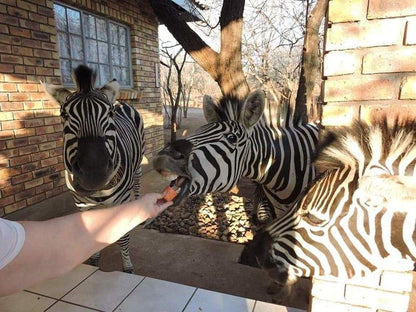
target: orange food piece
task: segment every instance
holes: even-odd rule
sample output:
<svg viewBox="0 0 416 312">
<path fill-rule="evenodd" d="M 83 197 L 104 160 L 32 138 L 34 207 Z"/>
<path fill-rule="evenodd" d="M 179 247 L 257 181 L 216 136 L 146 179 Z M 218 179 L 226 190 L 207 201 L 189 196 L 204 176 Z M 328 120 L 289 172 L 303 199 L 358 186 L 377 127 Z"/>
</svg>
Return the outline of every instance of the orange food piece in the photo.
<svg viewBox="0 0 416 312">
<path fill-rule="evenodd" d="M 163 199 L 168 202 L 173 200 L 178 194 L 177 194 L 176 190 L 169 186 L 167 186 L 164 191 L 163 194 Z"/>
</svg>

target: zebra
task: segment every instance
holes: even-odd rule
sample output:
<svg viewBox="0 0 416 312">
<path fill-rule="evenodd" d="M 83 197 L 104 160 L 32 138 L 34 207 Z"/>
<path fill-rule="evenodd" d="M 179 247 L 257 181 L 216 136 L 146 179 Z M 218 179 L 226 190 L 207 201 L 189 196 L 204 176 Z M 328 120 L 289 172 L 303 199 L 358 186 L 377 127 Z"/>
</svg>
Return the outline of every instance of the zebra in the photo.
<svg viewBox="0 0 416 312">
<path fill-rule="evenodd" d="M 140 193 L 141 164 L 144 150 L 144 129 L 142 117 L 133 107 L 125 103 L 117 101 L 120 86 L 118 82 L 114 80 L 108 83 L 100 89 L 94 89 L 95 74 L 90 68 L 84 65 L 79 65 L 74 71 L 74 77 L 77 87 L 77 91 L 73 92 L 59 86 L 43 83 L 45 89 L 60 105 L 60 113 L 63 125 L 63 148 L 66 184 L 73 196 L 76 205 L 81 211 L 86 210 L 99 206 L 113 206 L 139 197 Z M 116 243 L 120 244 L 123 263 L 123 271 L 132 273 L 134 268 L 129 255 L 129 235 L 128 233 Z M 99 252 L 90 258 L 91 264 L 98 266 Z"/>
<path fill-rule="evenodd" d="M 357 121 L 349 128 L 341 129 L 328 135 L 316 159 L 316 169 L 322 172 L 304 192 L 293 207 L 279 220 L 275 220 L 255 234 L 253 240 L 245 246 L 240 258 L 240 263 L 263 267 L 274 281 L 275 291 L 279 290 L 286 295 L 293 283 L 300 277 L 310 277 L 314 275 L 323 275 L 346 279 L 365 276 L 384 270 L 412 271 L 416 255 L 416 120 L 400 118 L 393 120 L 383 117 L 374 120 L 369 124 Z"/>
<path fill-rule="evenodd" d="M 194 134 L 165 146 L 153 160 L 153 166 L 161 174 L 168 177 L 182 176 L 187 178 L 184 187 L 189 187 L 188 195 L 205 194 L 212 192 L 227 192 L 236 184 L 241 177 L 247 177 L 257 184 L 256 196 L 258 209 L 257 216 L 259 223 L 267 223 L 272 219 L 281 216 L 293 203 L 300 193 L 315 176 L 315 168 L 310 164 L 318 139 L 319 130 L 317 125 L 313 123 L 303 124 L 293 119 L 288 108 L 270 104 L 266 105 L 264 91 L 256 90 L 249 94 L 245 101 L 225 97 L 221 99 L 218 106 L 210 96 L 204 96 L 203 105 L 204 115 L 208 123 L 197 130 Z"/>
</svg>

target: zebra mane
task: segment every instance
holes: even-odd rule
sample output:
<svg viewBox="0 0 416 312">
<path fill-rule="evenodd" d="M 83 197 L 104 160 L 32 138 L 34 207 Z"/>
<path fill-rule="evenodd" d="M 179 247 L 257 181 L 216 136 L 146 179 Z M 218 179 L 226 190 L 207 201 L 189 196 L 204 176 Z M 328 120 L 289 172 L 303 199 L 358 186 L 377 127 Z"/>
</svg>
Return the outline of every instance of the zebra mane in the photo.
<svg viewBox="0 0 416 312">
<path fill-rule="evenodd" d="M 96 75 L 94 71 L 88 67 L 84 65 L 80 65 L 75 69 L 74 70 L 73 77 L 79 91 L 79 92 L 86 93 L 92 90 L 94 86 Z"/>
<path fill-rule="evenodd" d="M 294 121 L 293 117 L 293 113 L 291 108 L 289 104 L 285 101 L 275 102 L 277 101 L 271 101 L 266 99 L 266 103 L 263 114 L 262 118 L 267 125 L 277 128 L 278 127 L 289 127 L 293 126 Z M 238 120 L 241 113 L 244 102 L 234 97 L 227 97 L 227 96 L 220 99 L 216 108 L 216 111 L 221 121 L 234 120 Z"/>
<path fill-rule="evenodd" d="M 372 161 L 392 164 L 396 160 L 401 159 L 407 155 L 413 155 L 413 159 L 408 159 L 416 166 L 416 119 L 396 117 L 390 124 L 386 115 L 380 118 L 372 121 L 370 125 L 356 120 L 351 127 L 344 127 L 331 130 L 324 138 L 318 149 L 316 163 L 317 168 L 330 169 L 335 169 L 347 166 L 366 165 Z"/>
</svg>

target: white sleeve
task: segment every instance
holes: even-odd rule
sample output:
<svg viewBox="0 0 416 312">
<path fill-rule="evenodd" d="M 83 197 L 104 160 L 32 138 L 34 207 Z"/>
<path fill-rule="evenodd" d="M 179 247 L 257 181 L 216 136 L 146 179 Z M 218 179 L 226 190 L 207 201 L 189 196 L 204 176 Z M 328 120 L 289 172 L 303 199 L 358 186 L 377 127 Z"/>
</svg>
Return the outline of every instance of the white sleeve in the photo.
<svg viewBox="0 0 416 312">
<path fill-rule="evenodd" d="M 21 249 L 23 245 L 25 238 L 25 232 L 23 226 L 19 223 L 3 219 L 0 218 L 0 269 L 1 269 L 13 260 L 17 256 Z"/>
</svg>

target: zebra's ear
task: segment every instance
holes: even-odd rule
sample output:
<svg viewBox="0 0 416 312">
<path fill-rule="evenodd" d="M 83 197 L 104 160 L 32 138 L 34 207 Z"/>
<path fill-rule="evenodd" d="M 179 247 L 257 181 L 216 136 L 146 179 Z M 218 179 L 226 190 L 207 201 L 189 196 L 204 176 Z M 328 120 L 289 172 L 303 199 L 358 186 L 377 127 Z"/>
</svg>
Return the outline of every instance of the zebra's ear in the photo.
<svg viewBox="0 0 416 312">
<path fill-rule="evenodd" d="M 204 95 L 203 100 L 203 108 L 204 116 L 208 123 L 217 122 L 220 120 L 219 116 L 217 112 L 217 106 L 215 102 L 212 97 L 208 95 Z"/>
<path fill-rule="evenodd" d="M 115 103 L 119 96 L 120 85 L 117 80 L 114 79 L 102 87 L 100 90 L 102 92 L 106 95 L 110 103 Z"/>
<path fill-rule="evenodd" d="M 260 118 L 262 116 L 265 104 L 265 96 L 263 90 L 255 90 L 249 94 L 243 105 L 242 111 L 240 117 L 240 121 L 248 128 L 252 127 Z"/>
<path fill-rule="evenodd" d="M 57 102 L 61 105 L 63 105 L 66 101 L 66 100 L 71 93 L 70 91 L 60 86 L 50 84 L 40 81 L 40 82 L 44 89 L 46 93 L 47 93 Z"/>
</svg>

